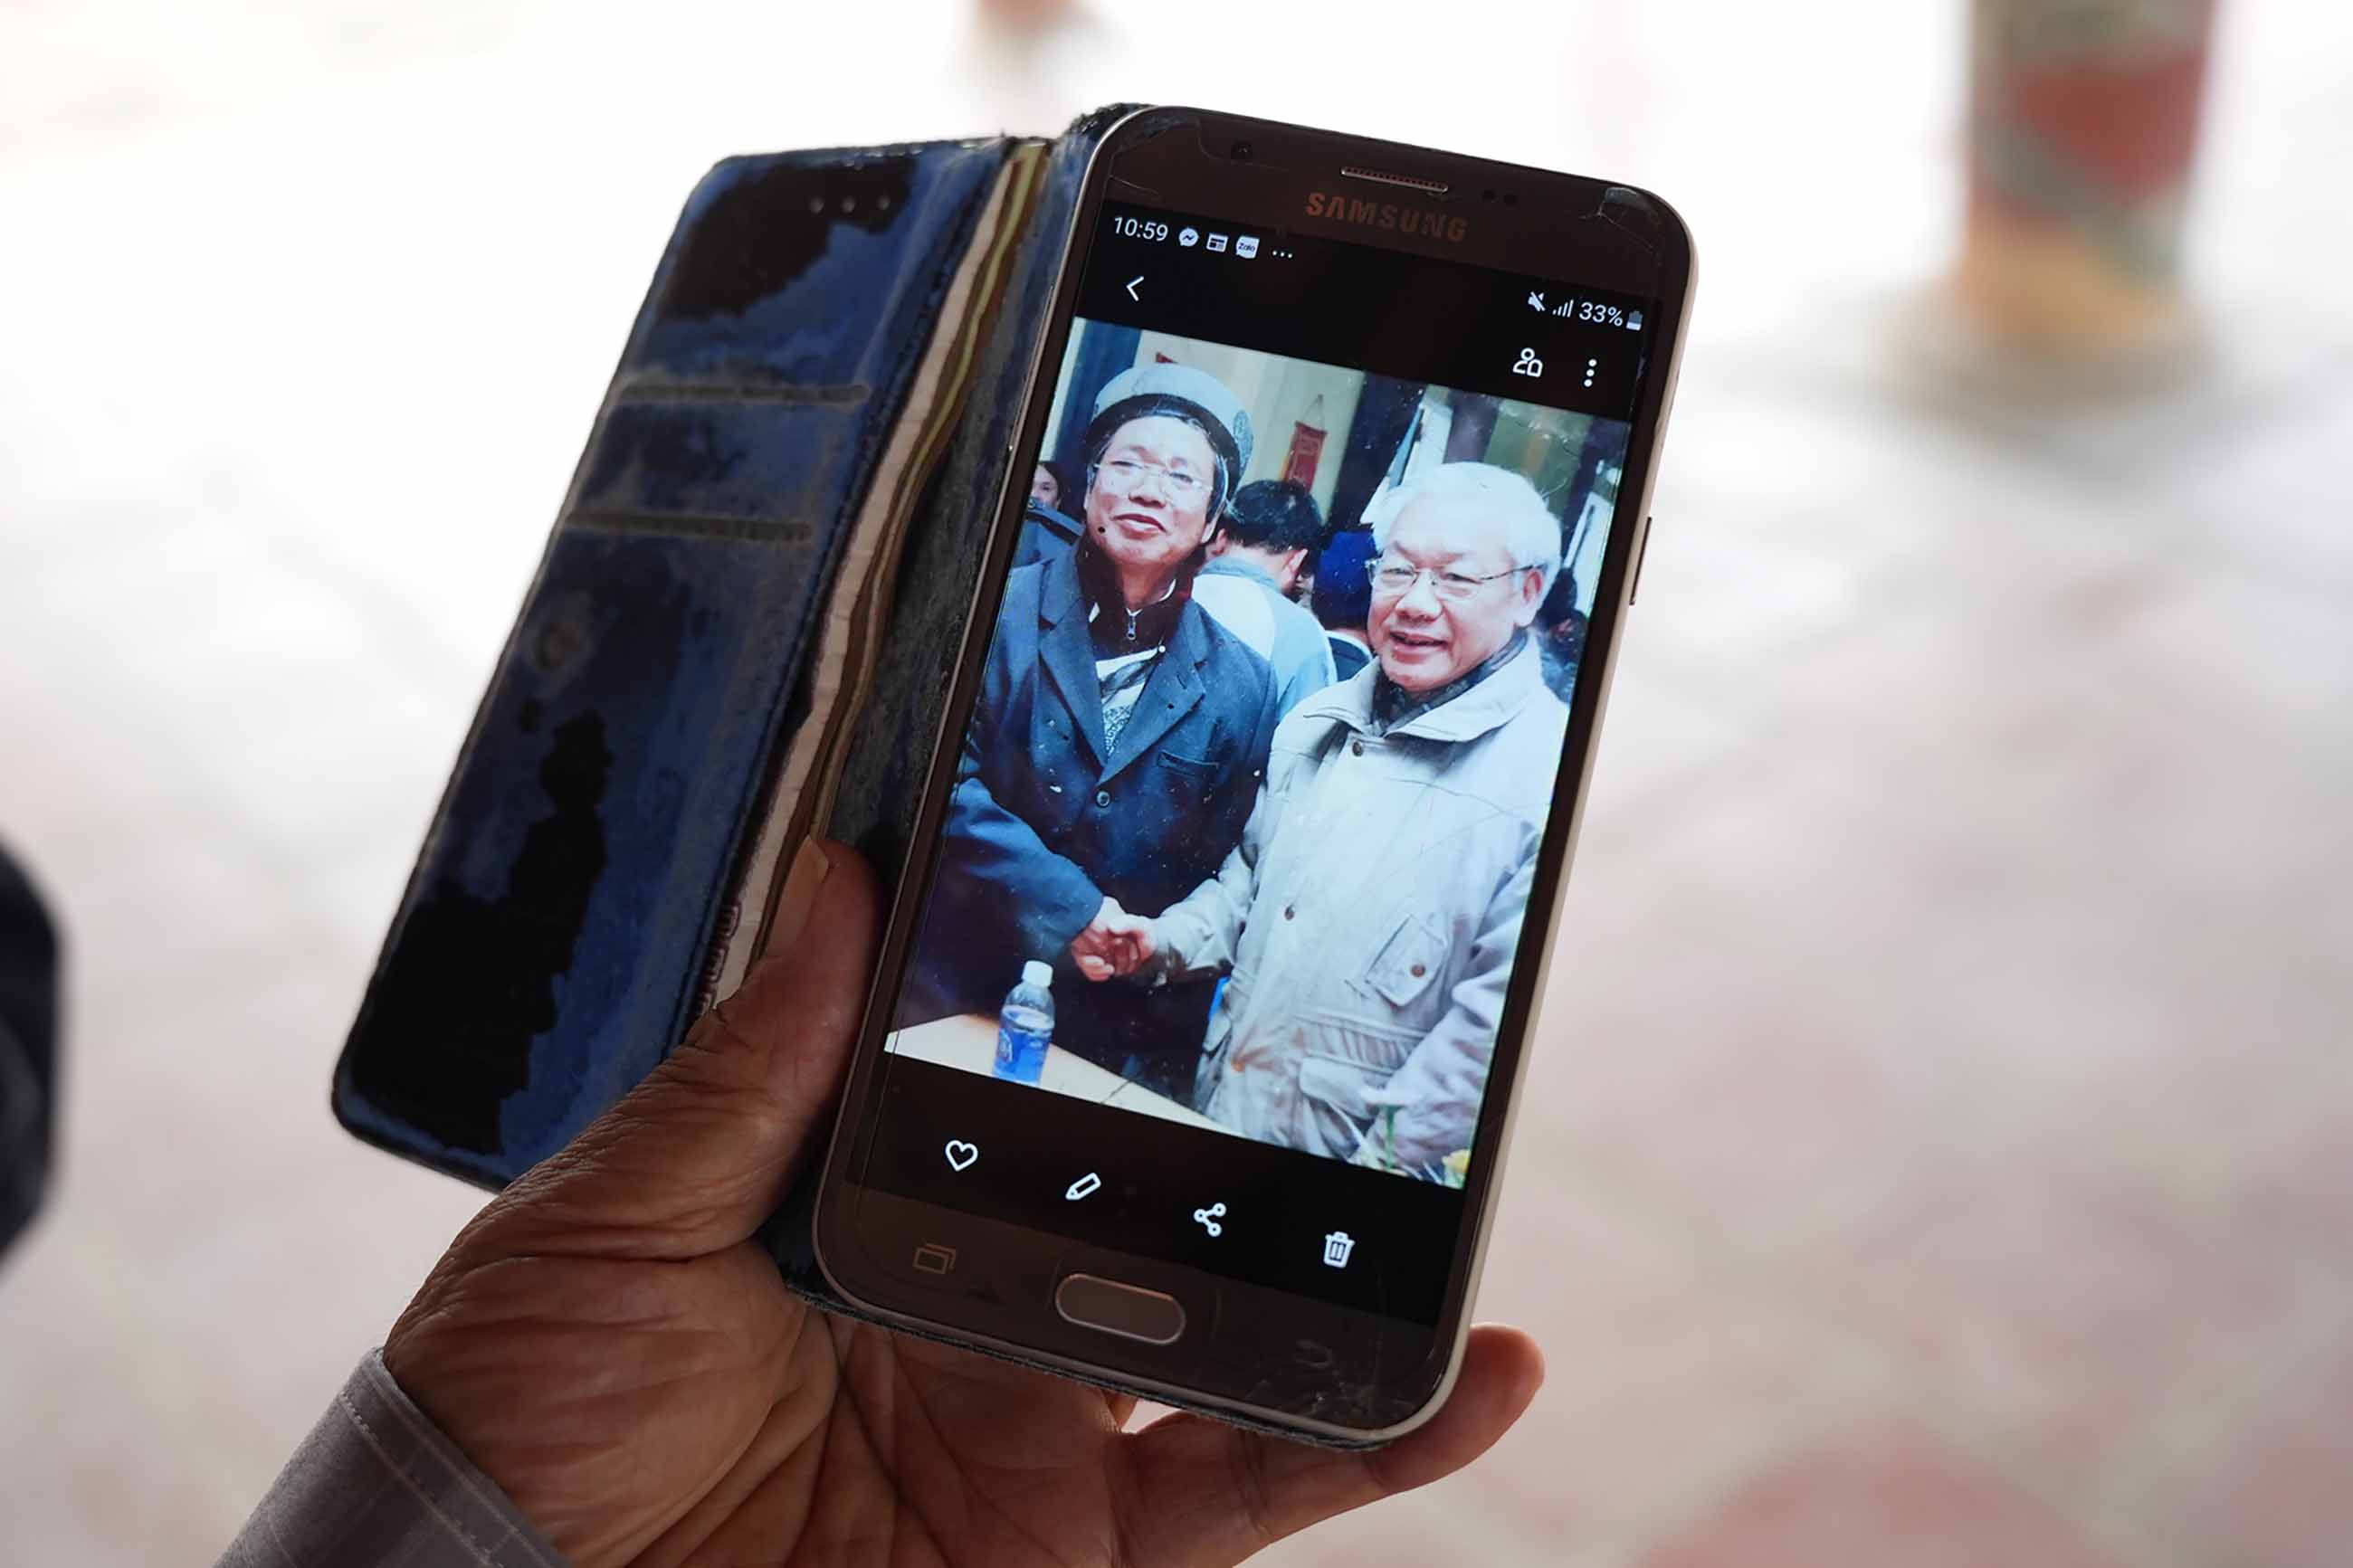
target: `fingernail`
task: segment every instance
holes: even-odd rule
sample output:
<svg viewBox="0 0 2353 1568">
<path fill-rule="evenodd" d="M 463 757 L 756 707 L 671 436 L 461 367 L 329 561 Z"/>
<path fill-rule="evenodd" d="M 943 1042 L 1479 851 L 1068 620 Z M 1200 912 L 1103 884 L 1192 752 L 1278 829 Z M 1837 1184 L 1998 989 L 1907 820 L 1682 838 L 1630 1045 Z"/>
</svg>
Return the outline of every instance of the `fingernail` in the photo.
<svg viewBox="0 0 2353 1568">
<path fill-rule="evenodd" d="M 776 912 L 762 945 L 765 952 L 781 952 L 797 938 L 814 909 L 821 887 L 833 869 L 833 861 L 821 841 L 812 837 L 803 840 L 797 851 L 776 905 Z"/>
</svg>

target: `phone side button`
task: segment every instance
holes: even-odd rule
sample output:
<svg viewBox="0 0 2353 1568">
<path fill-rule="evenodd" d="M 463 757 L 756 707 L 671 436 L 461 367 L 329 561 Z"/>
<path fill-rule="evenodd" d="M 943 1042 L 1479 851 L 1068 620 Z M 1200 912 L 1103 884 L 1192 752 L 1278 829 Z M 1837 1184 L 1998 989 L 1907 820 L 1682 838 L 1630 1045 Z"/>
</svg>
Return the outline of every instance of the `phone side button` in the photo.
<svg viewBox="0 0 2353 1568">
<path fill-rule="evenodd" d="M 1637 558 L 1628 600 L 1630 606 L 1638 600 L 1643 566 L 1647 558 L 1647 548 L 1654 519 L 1646 516 L 1643 521 L 1641 534 L 1637 545 Z"/>
<path fill-rule="evenodd" d="M 1082 1273 L 1066 1276 L 1055 1292 L 1055 1305 L 1061 1317 L 1074 1324 L 1155 1344 L 1168 1344 L 1182 1335 L 1187 1317 L 1182 1304 L 1170 1295 Z"/>
</svg>

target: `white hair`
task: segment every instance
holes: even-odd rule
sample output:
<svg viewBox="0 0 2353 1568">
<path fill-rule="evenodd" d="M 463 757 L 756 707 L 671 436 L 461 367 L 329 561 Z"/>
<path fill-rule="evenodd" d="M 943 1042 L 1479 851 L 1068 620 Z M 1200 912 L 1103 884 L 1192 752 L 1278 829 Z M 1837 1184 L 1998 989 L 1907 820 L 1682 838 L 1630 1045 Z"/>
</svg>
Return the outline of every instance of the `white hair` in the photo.
<svg viewBox="0 0 2353 1568">
<path fill-rule="evenodd" d="M 1561 563 L 1562 525 L 1531 482 L 1517 472 L 1491 464 L 1467 461 L 1438 464 L 1375 500 L 1364 510 L 1377 551 L 1386 552 L 1397 521 L 1417 500 L 1442 500 L 1474 503 L 1497 523 L 1514 566 L 1540 569 L 1543 579 L 1538 595 L 1548 590 Z"/>
</svg>

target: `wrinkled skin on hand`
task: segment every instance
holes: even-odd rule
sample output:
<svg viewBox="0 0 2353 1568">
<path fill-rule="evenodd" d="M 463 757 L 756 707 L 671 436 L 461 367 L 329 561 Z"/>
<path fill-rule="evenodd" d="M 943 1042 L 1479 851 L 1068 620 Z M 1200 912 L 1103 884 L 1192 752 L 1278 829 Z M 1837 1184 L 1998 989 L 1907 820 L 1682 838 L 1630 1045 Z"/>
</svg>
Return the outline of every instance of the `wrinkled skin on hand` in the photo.
<svg viewBox="0 0 2353 1568">
<path fill-rule="evenodd" d="M 387 1337 L 385 1363 L 411 1396 L 579 1568 L 624 1563 L 1085 1564 L 1225 1565 L 1316 1521 L 1449 1473 L 1486 1449 L 1525 1407 L 1542 1373 L 1534 1344 L 1512 1329 L 1476 1330 L 1455 1393 L 1428 1426 L 1370 1455 L 1312 1449 L 1179 1413 L 1128 1433 L 1133 1400 L 822 1313 L 790 1294 L 753 1235 L 806 1159 L 818 1157 L 873 961 L 877 898 L 870 874 L 847 848 L 827 846 L 829 863 L 803 929 L 616 1109 L 492 1202 L 458 1237 Z"/>
</svg>

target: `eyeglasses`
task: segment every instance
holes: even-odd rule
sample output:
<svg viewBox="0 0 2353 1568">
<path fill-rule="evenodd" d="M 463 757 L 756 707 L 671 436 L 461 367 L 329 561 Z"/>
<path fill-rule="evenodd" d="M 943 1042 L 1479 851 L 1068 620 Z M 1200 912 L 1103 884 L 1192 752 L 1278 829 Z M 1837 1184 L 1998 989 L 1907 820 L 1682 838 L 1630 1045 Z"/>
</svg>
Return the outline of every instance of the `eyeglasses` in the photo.
<svg viewBox="0 0 2353 1568">
<path fill-rule="evenodd" d="M 1482 585 L 1532 569 L 1519 564 L 1498 573 L 1477 576 L 1418 567 L 1395 557 L 1384 557 L 1366 563 L 1366 571 L 1375 592 L 1386 597 L 1402 597 L 1410 593 L 1424 575 L 1430 577 L 1435 594 L 1450 602 L 1464 602 L 1472 596 Z"/>
<path fill-rule="evenodd" d="M 1188 503 L 1198 498 L 1207 486 L 1207 480 L 1194 474 L 1134 459 L 1118 458 L 1098 464 L 1096 471 L 1108 476 L 1113 485 L 1124 493 L 1134 494 L 1150 478 L 1159 479 L 1165 495 L 1180 503 Z"/>
</svg>

